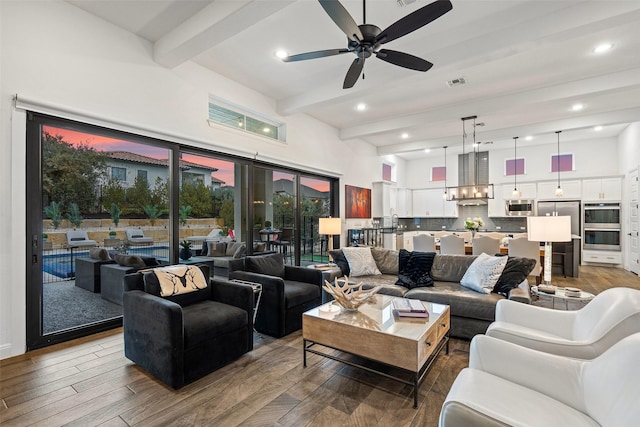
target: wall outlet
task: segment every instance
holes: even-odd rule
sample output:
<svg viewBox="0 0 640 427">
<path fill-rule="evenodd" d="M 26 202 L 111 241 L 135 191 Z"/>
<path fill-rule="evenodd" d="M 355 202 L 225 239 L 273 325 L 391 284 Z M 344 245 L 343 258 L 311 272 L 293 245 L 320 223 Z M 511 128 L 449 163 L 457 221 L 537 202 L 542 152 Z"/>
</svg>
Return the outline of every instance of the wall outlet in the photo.
<svg viewBox="0 0 640 427">
<path fill-rule="evenodd" d="M 525 229 L 526 231 L 526 227 L 520 227 L 520 229 L 524 231 Z"/>
<path fill-rule="evenodd" d="M 446 226 L 444 225 L 441 227 L 444 231 L 446 228 Z"/>
<path fill-rule="evenodd" d="M 416 227 L 417 228 L 419 229 L 420 228 L 420 224 L 417 224 Z"/>
<path fill-rule="evenodd" d="M 501 230 L 501 226 L 496 226 L 496 230 Z"/>
</svg>

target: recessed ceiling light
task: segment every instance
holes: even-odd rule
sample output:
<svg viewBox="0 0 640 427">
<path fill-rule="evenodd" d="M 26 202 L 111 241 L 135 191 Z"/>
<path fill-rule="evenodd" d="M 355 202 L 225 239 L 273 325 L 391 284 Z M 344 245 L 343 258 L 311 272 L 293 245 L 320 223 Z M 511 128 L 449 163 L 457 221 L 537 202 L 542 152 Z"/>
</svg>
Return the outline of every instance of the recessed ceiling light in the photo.
<svg viewBox="0 0 640 427">
<path fill-rule="evenodd" d="M 266 127 L 264 129 L 263 127 L 263 132 L 268 133 L 270 133 L 270 128 Z"/>
<path fill-rule="evenodd" d="M 582 104 L 575 104 L 572 106 L 572 110 L 575 111 L 579 111 L 583 109 L 584 107 L 584 105 Z"/>
<path fill-rule="evenodd" d="M 597 126 L 595 126 L 594 129 L 596 131 L 601 131 L 603 130 L 603 126 L 599 125 Z"/>
<path fill-rule="evenodd" d="M 278 50 L 275 52 L 275 56 L 280 59 L 283 59 L 287 57 L 288 55 L 288 53 L 284 50 Z"/>
<path fill-rule="evenodd" d="M 427 153 L 430 153 L 431 150 L 428 148 L 423 150 L 425 151 L 423 152 Z"/>
<path fill-rule="evenodd" d="M 613 47 L 613 44 L 609 43 L 604 43 L 595 47 L 593 50 L 594 53 L 603 53 L 609 50 Z"/>
<path fill-rule="evenodd" d="M 407 139 L 409 138 L 409 134 L 407 133 L 402 133 L 401 138 L 403 139 Z"/>
<path fill-rule="evenodd" d="M 359 111 L 365 111 L 367 109 L 367 105 L 363 103 L 358 103 L 356 106 L 356 110 Z"/>
<path fill-rule="evenodd" d="M 534 138 L 531 136 L 526 136 L 524 139 L 527 141 L 530 141 Z"/>
</svg>

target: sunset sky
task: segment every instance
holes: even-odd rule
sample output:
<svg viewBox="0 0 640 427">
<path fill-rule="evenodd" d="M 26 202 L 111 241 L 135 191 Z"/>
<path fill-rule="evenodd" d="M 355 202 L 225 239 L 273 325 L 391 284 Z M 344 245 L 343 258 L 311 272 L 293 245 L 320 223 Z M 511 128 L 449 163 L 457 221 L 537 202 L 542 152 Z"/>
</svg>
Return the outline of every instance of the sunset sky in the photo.
<svg viewBox="0 0 640 427">
<path fill-rule="evenodd" d="M 63 140 L 75 146 L 83 144 L 93 148 L 97 151 L 125 151 L 144 156 L 160 159 L 168 159 L 168 150 L 154 146 L 118 139 L 61 128 L 48 126 L 44 126 L 43 130 L 54 136 L 62 136 Z M 194 163 L 219 169 L 211 174 L 215 178 L 224 181 L 225 185 L 230 186 L 234 186 L 234 163 L 229 161 L 189 154 L 183 154 L 182 159 Z M 329 192 L 329 182 L 310 178 L 303 178 L 301 183 L 316 190 L 325 192 Z M 291 174 L 274 171 L 273 180 L 284 179 L 292 180 Z"/>
</svg>

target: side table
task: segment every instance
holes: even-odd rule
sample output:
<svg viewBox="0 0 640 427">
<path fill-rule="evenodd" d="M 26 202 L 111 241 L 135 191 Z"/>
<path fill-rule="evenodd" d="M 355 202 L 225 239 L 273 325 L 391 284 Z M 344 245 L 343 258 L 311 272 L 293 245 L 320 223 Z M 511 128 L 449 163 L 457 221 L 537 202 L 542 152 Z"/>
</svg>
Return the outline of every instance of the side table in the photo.
<svg viewBox="0 0 640 427">
<path fill-rule="evenodd" d="M 556 300 L 564 301 L 565 306 L 565 310 L 568 310 L 568 305 L 569 301 L 579 301 L 585 304 L 595 297 L 595 295 L 589 292 L 581 291 L 580 296 L 569 296 L 565 294 L 565 288 L 561 287 L 555 287 L 555 293 L 546 293 L 539 290 L 537 286 L 532 286 L 531 290 L 534 295 L 550 297 L 552 300 L 552 308 L 556 309 L 555 308 L 555 304 Z"/>
<path fill-rule="evenodd" d="M 321 270 L 322 274 L 322 284 L 324 285 L 325 281 L 332 283 L 337 278 L 342 277 L 342 271 L 337 265 L 333 264 L 313 264 L 306 267 Z M 322 291 L 322 302 L 323 304 L 333 300 L 333 297 L 327 293 L 323 288 Z"/>
<path fill-rule="evenodd" d="M 231 282 L 243 284 L 251 286 L 253 289 L 255 301 L 254 303 L 253 322 L 255 326 L 255 323 L 256 317 L 258 310 L 261 298 L 262 290 L 262 284 L 238 279 L 230 279 Z"/>
</svg>

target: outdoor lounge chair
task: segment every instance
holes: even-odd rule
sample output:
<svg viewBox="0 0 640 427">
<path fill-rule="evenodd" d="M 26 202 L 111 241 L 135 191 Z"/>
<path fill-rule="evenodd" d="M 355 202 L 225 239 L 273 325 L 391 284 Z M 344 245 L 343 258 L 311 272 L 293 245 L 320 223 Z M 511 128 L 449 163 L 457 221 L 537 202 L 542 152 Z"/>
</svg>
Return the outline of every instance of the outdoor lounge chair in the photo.
<svg viewBox="0 0 640 427">
<path fill-rule="evenodd" d="M 145 237 L 142 229 L 127 229 L 126 234 L 128 242 L 132 244 L 153 244 L 153 238 L 149 237 Z"/>
<path fill-rule="evenodd" d="M 86 231 L 80 230 L 74 230 L 66 233 L 67 243 L 68 247 L 72 249 L 76 248 L 83 247 L 97 246 L 97 242 L 94 240 L 90 240 Z"/>
</svg>

